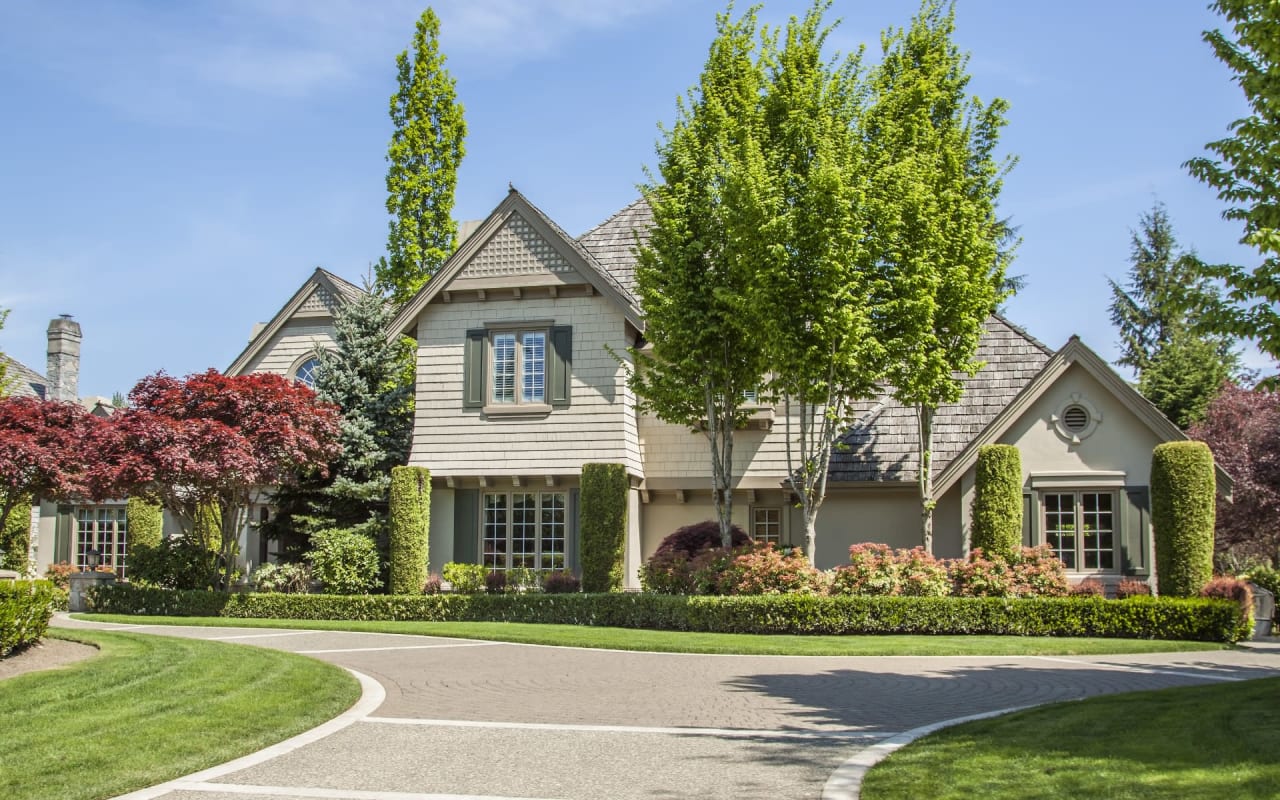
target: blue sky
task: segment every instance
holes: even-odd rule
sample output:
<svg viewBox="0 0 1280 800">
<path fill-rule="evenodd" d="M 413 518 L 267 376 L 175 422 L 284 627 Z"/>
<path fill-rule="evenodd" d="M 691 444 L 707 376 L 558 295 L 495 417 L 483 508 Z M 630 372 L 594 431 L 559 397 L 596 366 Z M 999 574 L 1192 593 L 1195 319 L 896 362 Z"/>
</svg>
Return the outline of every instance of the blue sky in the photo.
<svg viewBox="0 0 1280 800">
<path fill-rule="evenodd" d="M 254 322 L 269 320 L 317 265 L 356 281 L 384 251 L 387 231 L 384 177 L 395 54 L 407 46 L 423 3 L 392 0 L 192 0 L 176 3 L 4 0 L 0 13 L 0 306 L 13 310 L 0 336 L 0 350 L 43 371 L 46 324 L 55 314 L 72 313 L 85 329 L 80 393 L 108 395 L 159 369 L 178 375 L 228 365 L 244 345 Z M 956 40 L 971 57 L 972 92 L 1012 103 L 1001 150 L 1020 159 L 1006 182 L 1000 209 L 1019 226 L 1023 241 L 1011 271 L 1027 276 L 1028 287 L 1008 305 L 1008 316 L 1054 348 L 1075 332 L 1108 359 L 1115 358 L 1106 276 L 1124 277 L 1131 229 L 1156 198 L 1166 203 L 1180 240 L 1210 262 L 1256 263 L 1213 195 L 1179 166 L 1246 111 L 1245 99 L 1199 35 L 1219 23 L 1200 0 L 958 1 Z M 580 234 L 635 198 L 662 122 L 673 120 L 676 97 L 698 78 L 721 3 L 690 0 L 450 0 L 433 4 L 442 20 L 441 42 L 470 126 L 455 210 L 457 220 L 484 218 L 512 183 L 571 233 Z M 917 3 L 836 1 L 831 16 L 844 18 L 833 43 L 845 51 L 865 43 L 874 58 L 881 29 L 908 23 Z M 769 0 L 762 16 L 777 23 L 808 4 Z"/>
</svg>

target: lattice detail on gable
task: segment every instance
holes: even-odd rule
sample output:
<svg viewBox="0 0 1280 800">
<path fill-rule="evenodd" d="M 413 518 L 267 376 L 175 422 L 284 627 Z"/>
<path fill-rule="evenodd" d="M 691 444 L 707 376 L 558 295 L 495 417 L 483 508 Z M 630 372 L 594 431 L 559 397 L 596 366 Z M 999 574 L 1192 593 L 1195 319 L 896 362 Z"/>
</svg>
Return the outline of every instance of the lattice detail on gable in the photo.
<svg viewBox="0 0 1280 800">
<path fill-rule="evenodd" d="M 460 274 L 459 278 L 484 278 L 504 276 L 569 273 L 574 270 L 554 247 L 535 231 L 531 225 L 518 214 L 513 214 L 503 226 L 479 251 Z"/>
<path fill-rule="evenodd" d="M 298 310 L 304 312 L 327 312 L 332 313 L 335 305 L 335 301 L 332 293 L 322 286 L 316 286 L 313 291 L 300 306 Z"/>
</svg>

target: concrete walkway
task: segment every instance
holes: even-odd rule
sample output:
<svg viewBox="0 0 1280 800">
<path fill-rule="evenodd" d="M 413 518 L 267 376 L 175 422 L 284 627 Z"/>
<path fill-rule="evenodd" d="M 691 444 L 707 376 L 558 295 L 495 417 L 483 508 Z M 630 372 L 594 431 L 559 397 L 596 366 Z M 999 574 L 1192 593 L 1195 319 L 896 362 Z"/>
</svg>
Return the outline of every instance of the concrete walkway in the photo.
<svg viewBox="0 0 1280 800">
<path fill-rule="evenodd" d="M 253 800 L 259 798 L 348 798 L 358 800 L 681 798 L 842 798 L 855 796 L 863 763 L 884 752 L 902 733 L 976 714 L 1109 693 L 1280 675 L 1280 654 L 1275 649 L 1094 657 L 806 657 L 657 654 L 563 648 L 400 635 L 316 631 L 112 625 L 60 618 L 56 625 L 211 639 L 286 650 L 333 662 L 368 677 L 363 701 L 342 717 L 291 742 L 185 779 L 130 795 L 130 800 Z"/>
</svg>

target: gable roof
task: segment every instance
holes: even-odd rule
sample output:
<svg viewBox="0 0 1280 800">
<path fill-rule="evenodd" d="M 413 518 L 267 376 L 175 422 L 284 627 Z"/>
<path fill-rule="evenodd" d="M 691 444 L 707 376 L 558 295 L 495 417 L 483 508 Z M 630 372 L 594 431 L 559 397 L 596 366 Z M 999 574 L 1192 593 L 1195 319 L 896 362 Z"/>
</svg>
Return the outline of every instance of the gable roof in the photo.
<svg viewBox="0 0 1280 800">
<path fill-rule="evenodd" d="M 345 303 L 365 294 L 364 290 L 318 266 L 312 274 L 264 327 L 253 335 L 243 351 L 237 356 L 226 370 L 226 374 L 238 374 L 244 370 L 288 321 L 316 296 L 323 307 L 329 307 L 326 297 L 336 302 Z"/>
<path fill-rule="evenodd" d="M 975 376 L 963 378 L 964 392 L 959 402 L 938 407 L 934 421 L 933 464 L 937 475 L 968 447 L 977 435 L 989 425 L 1050 359 L 1051 350 L 1000 315 L 993 314 L 987 319 L 976 357 L 986 364 Z M 831 455 L 829 478 L 831 482 L 908 482 L 916 480 L 918 472 L 918 427 L 914 408 L 894 400 L 887 390 L 879 399 L 857 403 L 853 410 L 859 421 L 840 440 L 841 447 Z"/>
<path fill-rule="evenodd" d="M 638 306 L 630 292 L 581 244 L 575 240 L 512 186 L 506 197 L 444 263 L 439 270 L 401 309 L 392 320 L 388 329 L 389 336 L 398 336 L 411 330 L 422 312 L 467 266 L 513 215 L 518 215 L 600 293 L 616 302 L 623 310 L 629 321 L 639 329 L 644 329 Z"/>
<path fill-rule="evenodd" d="M 18 361 L 4 354 L 0 354 L 0 359 L 5 365 L 5 389 L 10 395 L 18 397 L 35 397 L 41 399 L 45 399 L 48 383 L 47 378 Z"/>
<path fill-rule="evenodd" d="M 637 297 L 635 287 L 636 246 L 647 244 L 654 219 L 651 208 L 644 198 L 639 198 L 577 239 L 619 283 L 635 303 Z"/>
</svg>

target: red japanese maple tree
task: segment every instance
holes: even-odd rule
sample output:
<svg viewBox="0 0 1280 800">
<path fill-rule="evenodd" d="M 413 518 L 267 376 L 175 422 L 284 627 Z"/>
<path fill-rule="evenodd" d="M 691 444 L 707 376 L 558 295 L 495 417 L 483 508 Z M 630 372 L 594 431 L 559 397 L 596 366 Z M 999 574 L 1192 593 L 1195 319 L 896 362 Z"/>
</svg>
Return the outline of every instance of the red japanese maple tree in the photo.
<svg viewBox="0 0 1280 800">
<path fill-rule="evenodd" d="M 318 401 L 312 389 L 275 374 L 226 376 L 212 370 L 179 379 L 161 373 L 142 379 L 129 394 L 130 408 L 112 417 L 114 478 L 118 489 L 159 502 L 179 517 L 188 532 L 201 509 L 216 506 L 221 513 L 222 545 L 226 586 L 230 581 L 237 542 L 256 491 L 295 482 L 301 474 L 324 471 L 340 452 L 337 408 Z"/>
<path fill-rule="evenodd" d="M 41 400 L 33 397 L 9 397 L 0 400 L 0 531 L 4 528 L 11 514 L 19 510 L 26 512 L 37 498 L 61 501 L 82 497 L 99 500 L 109 495 L 112 480 L 106 470 L 92 458 L 104 422 L 74 403 Z"/>
<path fill-rule="evenodd" d="M 1233 562 L 1261 559 L 1280 560 L 1280 393 L 1262 388 L 1250 390 L 1228 383 L 1206 409 L 1205 419 L 1191 428 L 1188 435 L 1209 445 L 1218 465 L 1234 479 L 1233 496 L 1230 502 L 1219 500 L 1216 514 L 1215 549 L 1220 568 L 1233 570 L 1245 565 Z"/>
</svg>

